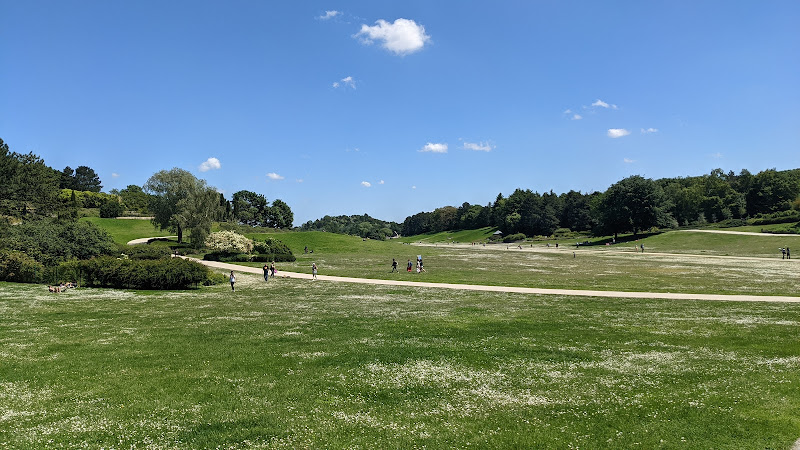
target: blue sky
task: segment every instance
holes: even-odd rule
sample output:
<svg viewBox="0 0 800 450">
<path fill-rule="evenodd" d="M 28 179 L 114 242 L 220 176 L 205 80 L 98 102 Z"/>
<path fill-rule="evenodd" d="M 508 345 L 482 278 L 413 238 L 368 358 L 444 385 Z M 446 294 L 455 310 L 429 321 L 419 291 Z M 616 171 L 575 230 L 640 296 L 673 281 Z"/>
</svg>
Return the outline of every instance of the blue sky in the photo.
<svg viewBox="0 0 800 450">
<path fill-rule="evenodd" d="M 380 219 L 400 221 L 418 212 L 465 202 L 484 205 L 517 188 L 554 192 L 603 190 L 624 177 L 637 174 L 653 178 L 702 175 L 717 167 L 733 171 L 800 168 L 800 1 L 629 1 L 387 2 L 137 1 L 133 2 L 0 0 L 0 135 L 15 152 L 35 152 L 56 169 L 89 165 L 100 175 L 105 191 L 145 182 L 155 171 L 177 167 L 187 169 L 228 195 L 245 188 L 288 203 L 295 213 L 295 225 L 327 215 L 367 213 Z"/>
</svg>

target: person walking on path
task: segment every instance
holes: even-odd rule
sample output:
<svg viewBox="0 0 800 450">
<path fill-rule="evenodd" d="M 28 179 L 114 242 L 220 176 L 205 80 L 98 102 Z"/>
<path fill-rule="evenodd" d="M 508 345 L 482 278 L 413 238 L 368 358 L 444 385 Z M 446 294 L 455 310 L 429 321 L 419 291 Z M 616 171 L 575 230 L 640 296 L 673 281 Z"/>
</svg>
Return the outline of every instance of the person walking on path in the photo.
<svg viewBox="0 0 800 450">
<path fill-rule="evenodd" d="M 315 263 L 312 263 L 312 280 L 316 280 L 317 278 L 317 267 Z"/>
<path fill-rule="evenodd" d="M 235 291 L 235 289 L 234 285 L 236 281 L 236 278 L 233 271 L 230 272 L 229 280 L 231 285 L 232 291 Z"/>
<path fill-rule="evenodd" d="M 270 267 L 271 277 L 275 278 L 276 270 L 274 261 L 273 260 Z"/>
<path fill-rule="evenodd" d="M 262 269 L 263 269 L 264 280 L 268 282 L 269 280 L 270 273 L 269 268 L 269 266 L 265 263 Z"/>
<path fill-rule="evenodd" d="M 398 272 L 397 267 L 397 263 L 396 259 L 393 258 L 392 265 L 392 269 L 390 273 L 394 272 Z"/>
</svg>

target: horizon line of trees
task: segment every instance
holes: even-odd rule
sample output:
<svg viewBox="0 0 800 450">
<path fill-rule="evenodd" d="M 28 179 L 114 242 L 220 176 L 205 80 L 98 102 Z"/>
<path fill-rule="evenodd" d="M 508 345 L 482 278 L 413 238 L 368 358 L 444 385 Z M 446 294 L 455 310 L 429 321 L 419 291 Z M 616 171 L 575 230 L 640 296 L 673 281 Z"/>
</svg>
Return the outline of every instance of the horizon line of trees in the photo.
<svg viewBox="0 0 800 450">
<path fill-rule="evenodd" d="M 551 235 L 559 228 L 575 231 L 587 231 L 599 235 L 633 232 L 638 233 L 654 227 L 671 228 L 734 219 L 741 219 L 800 210 L 800 169 L 779 171 L 772 169 L 762 171 L 755 175 L 744 169 L 738 174 L 715 169 L 710 174 L 694 177 L 665 178 L 654 180 L 637 175 L 625 178 L 612 185 L 604 192 L 582 193 L 574 190 L 558 195 L 552 191 L 541 194 L 530 190 L 516 189 L 508 198 L 499 193 L 494 202 L 485 206 L 463 203 L 460 207 L 444 206 L 429 212 L 421 212 L 406 218 L 401 227 L 402 234 L 406 236 L 435 232 L 494 227 L 506 234 Z"/>
<path fill-rule="evenodd" d="M 355 235 L 364 238 L 381 240 L 392 237 L 399 234 L 402 229 L 402 225 L 396 222 L 389 222 L 377 219 L 372 217 L 367 214 L 346 216 L 348 215 L 331 216 L 327 215 L 320 219 L 313 221 L 308 221 L 298 228 L 302 231 L 322 231 L 340 234 Z"/>
<path fill-rule="evenodd" d="M 99 208 L 100 217 L 117 217 L 128 211 L 153 215 L 153 225 L 175 231 L 182 243 L 184 231 L 189 231 L 191 243 L 201 247 L 214 221 L 227 221 L 255 227 L 290 228 L 295 217 L 288 204 L 277 198 L 270 204 L 262 194 L 244 190 L 233 193 L 233 200 L 227 200 L 223 194 L 185 170 L 176 168 L 159 171 L 149 178 L 143 186 L 129 185 L 123 190 L 112 189 L 109 194 L 101 192 L 102 186 L 99 176 L 89 166 L 79 166 L 73 170 L 69 165 L 60 171 L 49 167 L 41 157 L 32 153 L 24 154 L 12 152 L 7 144 L 0 138 L 0 232 L 7 224 L 52 219 L 62 222 L 71 222 L 78 218 L 80 208 Z"/>
</svg>

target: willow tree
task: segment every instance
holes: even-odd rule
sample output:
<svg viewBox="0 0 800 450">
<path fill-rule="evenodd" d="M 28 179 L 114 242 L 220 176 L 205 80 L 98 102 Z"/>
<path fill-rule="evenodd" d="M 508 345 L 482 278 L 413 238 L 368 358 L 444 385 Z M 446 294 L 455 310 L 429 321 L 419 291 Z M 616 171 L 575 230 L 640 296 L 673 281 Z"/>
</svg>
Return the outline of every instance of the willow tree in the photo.
<svg viewBox="0 0 800 450">
<path fill-rule="evenodd" d="M 174 168 L 168 171 L 161 170 L 149 178 L 143 187 L 144 192 L 150 195 L 149 207 L 154 216 L 152 221 L 154 225 L 164 229 L 175 231 L 178 237 L 178 242 L 183 242 L 183 231 L 189 229 L 192 234 L 192 242 L 201 244 L 210 231 L 213 220 L 217 219 L 219 215 L 219 209 L 218 196 L 214 188 L 207 186 L 206 182 L 195 177 L 187 171 L 179 168 Z"/>
</svg>

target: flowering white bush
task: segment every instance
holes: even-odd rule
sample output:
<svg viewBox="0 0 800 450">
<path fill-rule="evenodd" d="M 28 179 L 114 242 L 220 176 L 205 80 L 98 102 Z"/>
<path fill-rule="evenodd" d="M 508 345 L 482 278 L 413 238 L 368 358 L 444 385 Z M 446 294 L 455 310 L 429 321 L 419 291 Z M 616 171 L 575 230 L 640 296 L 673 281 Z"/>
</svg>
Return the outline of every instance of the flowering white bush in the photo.
<svg viewBox="0 0 800 450">
<path fill-rule="evenodd" d="M 253 242 L 244 236 L 232 231 L 212 232 L 205 240 L 205 246 L 213 251 L 231 253 L 250 253 L 253 248 Z"/>
</svg>

